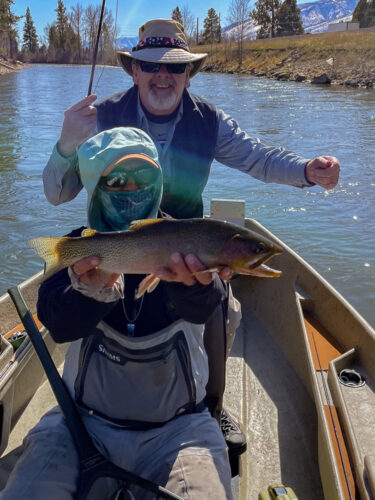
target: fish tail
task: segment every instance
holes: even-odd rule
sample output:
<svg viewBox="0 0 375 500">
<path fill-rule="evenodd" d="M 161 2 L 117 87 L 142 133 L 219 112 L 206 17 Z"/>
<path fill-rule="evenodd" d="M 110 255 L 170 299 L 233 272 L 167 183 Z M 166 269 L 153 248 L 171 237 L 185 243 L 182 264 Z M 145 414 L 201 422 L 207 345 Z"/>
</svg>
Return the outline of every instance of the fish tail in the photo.
<svg viewBox="0 0 375 500">
<path fill-rule="evenodd" d="M 61 250 L 61 243 L 67 238 L 49 237 L 42 237 L 29 240 L 29 244 L 35 251 L 45 262 L 44 272 L 46 278 L 67 266 L 62 262 L 60 248 Z"/>
</svg>

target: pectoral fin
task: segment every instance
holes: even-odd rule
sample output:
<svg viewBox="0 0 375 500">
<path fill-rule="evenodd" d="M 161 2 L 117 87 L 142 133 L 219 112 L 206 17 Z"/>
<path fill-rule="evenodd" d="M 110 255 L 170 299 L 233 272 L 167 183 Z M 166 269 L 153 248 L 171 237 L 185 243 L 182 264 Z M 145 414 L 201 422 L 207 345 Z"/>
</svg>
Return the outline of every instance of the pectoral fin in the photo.
<svg viewBox="0 0 375 500">
<path fill-rule="evenodd" d="M 135 297 L 137 299 L 139 298 L 147 292 L 150 293 L 154 290 L 159 283 L 161 279 L 157 277 L 152 274 L 150 274 L 143 279 L 139 285 L 139 286 L 136 292 Z"/>
</svg>

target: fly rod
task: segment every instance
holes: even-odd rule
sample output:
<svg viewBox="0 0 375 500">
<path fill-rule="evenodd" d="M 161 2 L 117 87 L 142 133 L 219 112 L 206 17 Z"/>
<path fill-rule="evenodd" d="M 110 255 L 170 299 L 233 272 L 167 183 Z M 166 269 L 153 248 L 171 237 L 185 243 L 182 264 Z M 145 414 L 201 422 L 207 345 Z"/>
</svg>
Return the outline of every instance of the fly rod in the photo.
<svg viewBox="0 0 375 500">
<path fill-rule="evenodd" d="M 94 75 L 95 69 L 98 50 L 99 43 L 101 31 L 104 14 L 105 6 L 105 0 L 103 0 L 101 10 L 100 18 L 98 27 L 98 31 L 95 45 L 93 57 L 93 61 L 91 71 L 90 81 L 89 84 L 88 91 L 87 95 L 89 96 L 91 93 Z"/>
</svg>

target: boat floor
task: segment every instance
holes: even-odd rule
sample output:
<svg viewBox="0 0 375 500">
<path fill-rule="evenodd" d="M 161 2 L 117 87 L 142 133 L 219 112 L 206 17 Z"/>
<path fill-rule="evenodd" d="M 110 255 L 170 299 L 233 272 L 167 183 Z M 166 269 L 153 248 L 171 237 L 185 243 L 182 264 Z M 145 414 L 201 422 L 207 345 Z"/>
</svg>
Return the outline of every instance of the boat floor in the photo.
<svg viewBox="0 0 375 500">
<path fill-rule="evenodd" d="M 299 499 L 312 500 L 324 498 L 319 475 L 318 464 L 316 416 L 315 406 L 294 370 L 267 329 L 248 311 L 240 324 L 227 364 L 227 378 L 225 400 L 225 407 L 240 423 L 247 436 L 248 445 L 247 452 L 241 457 L 240 478 L 233 481 L 233 496 L 242 500 L 257 500 L 259 492 L 272 483 L 280 483 L 292 487 Z M 0 460 L 0 490 L 4 487 L 6 479 L 22 450 L 20 446 L 27 431 L 37 423 L 42 415 L 56 403 L 47 381 L 39 389 L 12 432 L 8 446 Z"/>
</svg>

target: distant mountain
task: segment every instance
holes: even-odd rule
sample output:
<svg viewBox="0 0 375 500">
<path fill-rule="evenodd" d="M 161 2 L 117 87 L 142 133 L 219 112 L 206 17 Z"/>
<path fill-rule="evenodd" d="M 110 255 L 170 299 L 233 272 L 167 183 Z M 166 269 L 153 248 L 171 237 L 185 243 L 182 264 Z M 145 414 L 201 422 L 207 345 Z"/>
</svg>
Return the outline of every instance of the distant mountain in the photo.
<svg viewBox="0 0 375 500">
<path fill-rule="evenodd" d="M 314 33 L 327 31 L 329 23 L 333 23 L 343 21 L 350 21 L 358 0 L 321 0 L 317 2 L 310 2 L 299 5 L 304 28 L 306 32 Z"/>
<path fill-rule="evenodd" d="M 120 37 L 116 39 L 116 46 L 118 50 L 131 50 L 131 48 L 137 45 L 138 41 L 138 37 L 137 36 L 133 36 L 131 37 Z"/>
<path fill-rule="evenodd" d="M 300 4 L 301 16 L 305 32 L 316 33 L 327 31 L 329 23 L 334 23 L 342 21 L 351 21 L 352 15 L 358 0 L 321 0 L 319 1 Z M 259 28 L 253 20 L 250 19 L 244 23 L 245 39 L 255 39 Z M 233 36 L 236 26 L 233 24 L 223 28 L 223 33 L 229 37 Z"/>
</svg>

